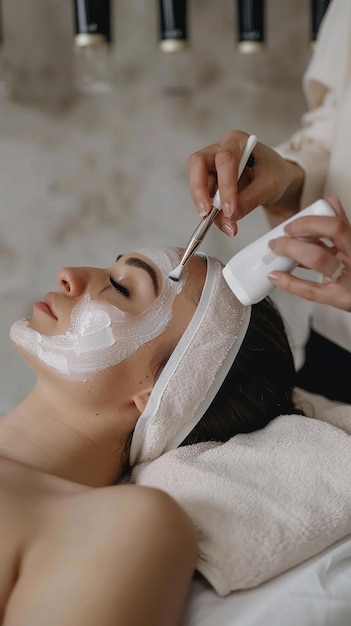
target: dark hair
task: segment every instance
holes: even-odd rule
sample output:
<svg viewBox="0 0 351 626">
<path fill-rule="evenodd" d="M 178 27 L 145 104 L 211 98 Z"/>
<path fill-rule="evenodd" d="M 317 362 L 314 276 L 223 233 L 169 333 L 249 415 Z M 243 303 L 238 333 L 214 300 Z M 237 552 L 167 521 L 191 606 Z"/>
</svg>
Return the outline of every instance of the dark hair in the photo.
<svg viewBox="0 0 351 626">
<path fill-rule="evenodd" d="M 295 376 L 295 368 L 292 354 L 281 316 L 270 300 L 267 298 L 252 307 L 251 317 L 246 335 L 236 358 L 225 380 L 212 403 L 198 424 L 180 445 L 186 445 L 211 440 L 224 442 L 239 433 L 246 433 L 263 428 L 268 422 L 279 415 L 297 413 L 292 401 L 292 392 Z"/>
</svg>

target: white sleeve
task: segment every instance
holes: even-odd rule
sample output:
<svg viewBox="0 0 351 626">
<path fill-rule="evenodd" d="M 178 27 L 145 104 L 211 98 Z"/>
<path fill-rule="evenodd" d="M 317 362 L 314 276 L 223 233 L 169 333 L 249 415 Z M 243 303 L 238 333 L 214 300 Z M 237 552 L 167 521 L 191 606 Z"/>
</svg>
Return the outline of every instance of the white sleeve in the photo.
<svg viewBox="0 0 351 626">
<path fill-rule="evenodd" d="M 329 6 L 320 29 L 315 51 L 303 78 L 303 86 L 309 110 L 303 117 L 301 128 L 288 140 L 275 148 L 283 157 L 300 165 L 305 170 L 305 181 L 301 201 L 301 209 L 324 195 L 324 189 L 329 163 L 330 155 L 333 147 L 334 129 L 346 84 L 351 58 L 351 0 L 332 0 Z"/>
</svg>

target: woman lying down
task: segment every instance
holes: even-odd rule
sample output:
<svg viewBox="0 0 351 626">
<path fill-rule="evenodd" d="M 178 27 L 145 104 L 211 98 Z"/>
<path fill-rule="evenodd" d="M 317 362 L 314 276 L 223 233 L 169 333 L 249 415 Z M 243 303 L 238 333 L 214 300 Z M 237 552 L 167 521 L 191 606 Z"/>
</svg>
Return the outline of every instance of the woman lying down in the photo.
<svg viewBox="0 0 351 626">
<path fill-rule="evenodd" d="M 291 400 L 294 377 L 293 361 L 281 319 L 268 300 L 247 309 L 239 303 L 224 282 L 219 261 L 195 254 L 178 284 L 169 280 L 168 273 L 179 264 L 180 252 L 177 248 L 145 249 L 121 256 L 110 268 L 62 268 L 58 274 L 59 288 L 34 304 L 32 318 L 13 323 L 10 335 L 16 348 L 35 371 L 38 379 L 32 391 L 12 412 L 0 421 L 0 619 L 2 626 L 117 626 L 173 626 L 179 623 L 194 571 L 201 568 L 201 533 L 195 519 L 165 489 L 138 484 L 137 468 L 150 468 L 162 458 L 209 444 L 212 453 L 233 435 L 258 430 L 278 415 L 297 413 Z M 129 483 L 125 477 L 131 469 L 137 477 Z M 213 475 L 217 464 L 212 455 Z"/>
</svg>

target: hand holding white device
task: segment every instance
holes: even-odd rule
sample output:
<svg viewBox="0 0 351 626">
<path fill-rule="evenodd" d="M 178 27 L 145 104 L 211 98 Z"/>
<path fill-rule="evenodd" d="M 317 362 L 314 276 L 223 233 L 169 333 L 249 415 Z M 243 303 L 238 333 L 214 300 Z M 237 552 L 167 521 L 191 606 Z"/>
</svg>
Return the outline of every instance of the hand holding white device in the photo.
<svg viewBox="0 0 351 626">
<path fill-rule="evenodd" d="M 266 297 L 276 287 L 267 277 L 271 271 L 279 271 L 292 272 L 298 264 L 288 257 L 277 255 L 269 248 L 268 243 L 271 239 L 284 236 L 284 228 L 287 224 L 300 217 L 312 215 L 319 216 L 336 216 L 335 211 L 328 203 L 321 199 L 288 219 L 241 250 L 233 256 L 223 269 L 223 275 L 229 287 L 243 305 L 251 305 L 257 303 Z"/>
</svg>

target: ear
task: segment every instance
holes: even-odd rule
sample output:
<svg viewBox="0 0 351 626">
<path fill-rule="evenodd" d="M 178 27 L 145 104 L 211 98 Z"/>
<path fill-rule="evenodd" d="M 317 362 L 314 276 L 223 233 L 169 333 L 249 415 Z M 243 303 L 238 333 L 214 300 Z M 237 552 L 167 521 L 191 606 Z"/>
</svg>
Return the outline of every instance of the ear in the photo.
<svg viewBox="0 0 351 626">
<path fill-rule="evenodd" d="M 149 387 L 142 390 L 141 390 L 133 396 L 133 402 L 140 414 L 143 412 L 146 406 L 152 391 L 152 386 Z"/>
</svg>

